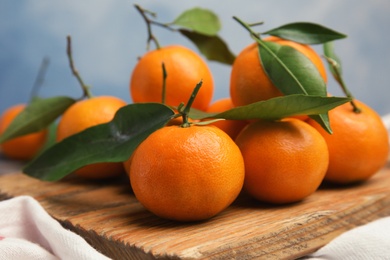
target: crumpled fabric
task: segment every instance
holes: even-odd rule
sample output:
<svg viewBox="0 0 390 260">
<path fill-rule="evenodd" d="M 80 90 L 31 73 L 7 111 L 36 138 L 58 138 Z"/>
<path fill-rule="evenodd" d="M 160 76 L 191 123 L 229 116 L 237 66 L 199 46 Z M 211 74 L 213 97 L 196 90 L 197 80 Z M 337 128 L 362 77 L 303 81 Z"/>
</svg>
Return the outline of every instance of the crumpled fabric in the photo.
<svg viewBox="0 0 390 260">
<path fill-rule="evenodd" d="M 29 196 L 20 196 L 6 200 L 0 202 L 0 260 L 27 260 L 43 260 L 66 259 L 89 260 L 105 260 L 109 258 L 100 253 L 92 247 L 80 236 L 73 232 L 62 227 L 58 221 L 51 217 L 35 199 Z"/>
<path fill-rule="evenodd" d="M 385 217 L 355 228 L 345 232 L 314 253 L 303 259 L 318 260 L 340 259 L 345 260 L 383 260 L 390 259 L 390 217 Z"/>
<path fill-rule="evenodd" d="M 82 237 L 64 228 L 54 219 L 50 216 L 34 198 L 27 196 L 21 196 L 0 202 L 0 260 L 26 260 L 24 259 L 35 260 L 72 259 L 85 260 L 93 259 L 100 260 L 109 259 L 90 246 Z M 386 217 L 355 228 L 342 234 L 314 253 L 303 258 L 304 259 L 317 260 L 341 259 L 345 260 L 390 259 L 390 217 Z"/>
</svg>

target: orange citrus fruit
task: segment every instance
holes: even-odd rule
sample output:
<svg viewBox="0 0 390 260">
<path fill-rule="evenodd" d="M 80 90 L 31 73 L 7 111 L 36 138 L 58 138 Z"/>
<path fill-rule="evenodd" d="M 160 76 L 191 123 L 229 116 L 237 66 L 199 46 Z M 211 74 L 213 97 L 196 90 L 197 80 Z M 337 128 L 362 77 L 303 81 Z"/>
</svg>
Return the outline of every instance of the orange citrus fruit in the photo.
<svg viewBox="0 0 390 260">
<path fill-rule="evenodd" d="M 236 142 L 242 153 L 245 164 L 245 177 L 244 190 L 258 200 L 266 202 L 279 204 L 296 202 L 305 198 L 316 191 L 323 179 L 327 169 L 329 156 L 327 146 L 325 141 L 318 131 L 303 121 L 296 119 L 290 118 L 279 121 L 257 121 L 248 125 L 237 137 Z"/>
<path fill-rule="evenodd" d="M 183 123 L 183 119 L 180 115 L 179 117 L 176 117 L 170 120 L 169 121 L 166 125 L 167 126 L 181 126 Z M 129 159 L 124 162 L 124 165 L 125 169 L 129 169 L 130 168 L 131 160 Z M 188 122 L 191 123 L 197 122 L 199 120 L 194 120 L 190 118 L 187 118 Z"/>
<path fill-rule="evenodd" d="M 213 78 L 210 69 L 204 60 L 195 52 L 183 46 L 173 45 L 150 51 L 145 54 L 138 62 L 132 72 L 130 83 L 130 91 L 133 102 L 162 102 L 163 77 L 162 66 L 163 62 L 167 71 L 166 86 L 166 98 L 165 102 L 167 105 L 176 106 L 183 102 L 187 102 L 191 95 L 196 85 L 202 80 L 202 86 L 192 106 L 194 108 L 201 110 L 206 110 L 212 99 L 214 88 Z"/>
<path fill-rule="evenodd" d="M 222 120 L 211 124 L 219 128 L 225 132 L 234 140 L 238 134 L 248 123 L 246 120 Z M 221 98 L 212 103 L 207 110 L 207 112 L 213 112 L 217 113 L 226 111 L 230 109 L 234 108 L 234 106 L 231 100 L 231 98 Z"/>
<path fill-rule="evenodd" d="M 329 111 L 329 119 L 333 134 L 329 134 L 322 129 L 314 120 L 310 119 L 307 122 L 318 130 L 326 140 L 330 154 L 329 167 L 324 180 L 336 183 L 345 184 L 367 180 L 383 167 L 386 163 L 389 152 L 389 144 L 388 133 L 379 115 L 371 108 L 362 102 L 355 100 L 354 101 L 361 112 L 359 113 L 354 112 L 351 104 L 347 103 L 337 107 Z"/>
<path fill-rule="evenodd" d="M 5 142 L 0 145 L 2 152 L 8 157 L 12 159 L 27 160 L 32 159 L 40 150 L 44 145 L 46 141 L 48 133 L 47 129 L 44 130 L 18 137 Z M 20 104 L 11 107 L 6 110 L 2 115 L 0 119 L 0 134 L 2 134 L 8 127 L 17 115 L 23 111 L 26 106 L 25 104 Z"/>
<path fill-rule="evenodd" d="M 252 43 L 241 51 L 236 58 L 232 66 L 230 81 L 230 95 L 235 106 L 241 106 L 250 104 L 259 101 L 265 100 L 282 95 L 278 88 L 274 85 L 268 77 L 261 64 L 257 43 Z M 320 57 L 315 50 L 308 45 L 302 44 L 287 40 L 285 40 L 275 37 L 269 37 L 263 40 L 270 41 L 289 46 L 294 48 L 306 56 L 314 63 L 325 82 L 327 81 L 326 69 Z"/>
<path fill-rule="evenodd" d="M 77 102 L 65 111 L 58 125 L 57 132 L 57 141 L 60 141 L 70 136 L 78 133 L 88 128 L 99 124 L 106 123 L 112 120 L 117 110 L 126 105 L 126 102 L 118 98 L 110 96 L 99 96 Z M 98 179 L 116 176 L 124 173 L 123 163 L 98 163 L 85 166 L 75 171 L 75 174 L 87 178 L 94 179 Z"/>
<path fill-rule="evenodd" d="M 128 171 L 132 188 L 136 197 L 145 208 L 160 217 L 180 221 L 196 221 L 211 218 L 226 208 L 234 201 L 241 191 L 244 179 L 244 162 L 239 149 L 232 139 L 224 132 L 216 127 L 210 126 L 192 126 L 188 127 L 168 126 L 154 132 L 138 146 L 130 159 Z"/>
<path fill-rule="evenodd" d="M 133 156 L 134 152 L 130 157 L 130 158 L 123 162 L 123 166 L 125 170 L 125 171 L 129 177 L 130 175 L 130 169 L 131 163 Z"/>
</svg>

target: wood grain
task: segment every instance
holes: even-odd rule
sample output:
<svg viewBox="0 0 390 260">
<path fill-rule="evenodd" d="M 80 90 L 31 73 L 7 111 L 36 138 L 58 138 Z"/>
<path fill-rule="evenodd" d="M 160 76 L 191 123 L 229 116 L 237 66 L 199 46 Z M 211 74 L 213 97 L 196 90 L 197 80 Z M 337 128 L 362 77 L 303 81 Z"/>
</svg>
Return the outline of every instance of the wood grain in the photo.
<svg viewBox="0 0 390 260">
<path fill-rule="evenodd" d="M 312 252 L 324 245 L 340 234 L 350 229 L 381 217 L 390 216 L 390 167 L 387 166 L 366 183 L 345 188 L 330 186 L 323 186 L 314 194 L 300 203 L 282 206 L 273 206 L 257 202 L 242 194 L 233 205 L 211 220 L 197 223 L 179 223 L 161 219 L 146 211 L 136 200 L 130 188 L 129 182 L 126 177 L 110 182 L 88 182 L 75 178 L 53 183 L 43 182 L 21 174 L 8 174 L 0 177 L 0 200 L 21 195 L 30 195 L 37 199 L 47 211 L 65 227 L 81 235 L 93 246 L 106 255 L 114 259 L 245 259 L 260 258 L 294 259 Z"/>
</svg>

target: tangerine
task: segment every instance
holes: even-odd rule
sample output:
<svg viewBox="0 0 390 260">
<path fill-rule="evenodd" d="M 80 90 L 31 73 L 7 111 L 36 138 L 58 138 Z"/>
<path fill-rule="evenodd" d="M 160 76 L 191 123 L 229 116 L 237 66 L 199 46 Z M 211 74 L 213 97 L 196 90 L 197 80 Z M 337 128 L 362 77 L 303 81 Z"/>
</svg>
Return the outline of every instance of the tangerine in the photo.
<svg viewBox="0 0 390 260">
<path fill-rule="evenodd" d="M 244 179 L 244 162 L 239 149 L 232 139 L 224 132 L 215 126 L 191 126 L 187 127 L 175 126 L 168 126 L 155 131 L 138 146 L 129 160 L 127 171 L 130 177 L 130 182 L 135 195 L 142 205 L 157 216 L 178 221 L 197 221 L 211 218 L 226 208 L 234 201 L 241 191 Z"/>
<path fill-rule="evenodd" d="M 60 120 L 57 130 L 57 141 L 60 141 L 70 136 L 80 132 L 88 128 L 99 124 L 106 123 L 112 120 L 117 110 L 126 105 L 126 102 L 116 97 L 108 96 L 100 96 L 98 97 L 94 97 L 77 102 L 67 109 Z M 98 163 L 85 166 L 75 171 L 76 175 L 92 179 L 99 179 L 117 176 L 124 173 L 123 163 L 114 163 L 110 162 L 108 163 Z"/>
<path fill-rule="evenodd" d="M 212 123 L 211 125 L 213 125 L 219 128 L 225 132 L 234 140 L 239 133 L 248 123 L 247 121 L 243 120 L 223 120 Z M 221 98 L 212 103 L 207 110 L 207 112 L 223 112 L 228 110 L 234 108 L 234 106 L 231 100 L 231 98 Z"/>
<path fill-rule="evenodd" d="M 335 108 L 329 111 L 329 119 L 333 134 L 329 134 L 322 129 L 316 121 L 308 119 L 308 123 L 317 129 L 327 142 L 330 156 L 329 163 L 329 167 L 325 176 L 325 180 L 336 183 L 345 184 L 367 180 L 383 167 L 388 159 L 389 149 L 389 144 L 388 133 L 385 126 L 377 112 L 362 102 L 354 99 L 355 104 L 362 112 L 354 112 L 354 109 L 350 103 L 346 103 Z"/>
<path fill-rule="evenodd" d="M 43 147 L 47 139 L 48 134 L 48 130 L 46 129 L 40 131 L 15 138 L 5 142 L 0 145 L 2 152 L 8 157 L 12 159 L 25 160 L 29 160 L 33 158 Z M 2 115 L 0 119 L 0 135 L 5 131 L 15 118 L 20 113 L 25 109 L 26 105 L 24 104 L 18 104 L 7 109 Z"/>
<path fill-rule="evenodd" d="M 196 84 L 203 80 L 202 87 L 198 93 L 192 107 L 203 111 L 207 109 L 212 99 L 214 86 L 212 74 L 206 62 L 195 52 L 183 46 L 177 45 L 173 45 L 147 52 L 137 63 L 132 73 L 130 83 L 130 91 L 133 102 L 162 102 L 163 77 L 162 68 L 162 63 L 164 63 L 167 72 L 166 85 L 166 97 L 165 104 L 172 106 L 177 106 L 183 102 L 187 102 Z"/>
<path fill-rule="evenodd" d="M 236 142 L 242 153 L 245 164 L 245 175 L 244 190 L 249 194 L 258 200 L 270 203 L 280 204 L 300 201 L 316 191 L 324 178 L 328 165 L 328 159 L 329 155 L 326 143 L 323 137 L 312 127 L 299 119 L 289 118 L 278 121 L 258 121 L 251 123 L 241 131 L 237 137 Z"/>
<path fill-rule="evenodd" d="M 262 66 L 259 55 L 258 44 L 256 43 L 252 43 L 243 49 L 237 56 L 232 66 L 230 81 L 230 95 L 235 106 L 241 106 L 250 104 L 259 101 L 265 100 L 282 95 L 281 91 L 271 82 Z M 282 45 L 286 45 L 294 48 L 303 54 L 311 60 L 317 68 L 324 81 L 327 82 L 326 69 L 320 57 L 315 50 L 308 45 L 301 44 L 296 42 L 283 39 L 271 36 L 263 40 L 266 41 L 271 41 Z"/>
</svg>

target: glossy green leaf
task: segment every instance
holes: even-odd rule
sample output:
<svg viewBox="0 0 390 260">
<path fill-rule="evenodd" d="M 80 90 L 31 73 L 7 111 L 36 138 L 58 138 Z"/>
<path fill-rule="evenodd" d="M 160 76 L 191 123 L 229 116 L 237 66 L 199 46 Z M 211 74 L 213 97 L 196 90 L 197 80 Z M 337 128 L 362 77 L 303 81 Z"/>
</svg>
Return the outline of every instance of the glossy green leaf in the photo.
<svg viewBox="0 0 390 260">
<path fill-rule="evenodd" d="M 326 85 L 317 68 L 306 56 L 292 47 L 272 42 L 264 42 L 262 41 L 259 47 L 260 60 L 269 78 L 280 91 L 286 95 L 291 94 L 302 94 L 326 96 L 327 92 Z"/>
<path fill-rule="evenodd" d="M 211 36 L 216 35 L 221 28 L 221 24 L 219 19 L 217 15 L 211 11 L 206 9 L 196 7 L 196 8 L 191 9 L 184 12 L 180 15 L 174 20 L 173 24 L 202 34 Z"/>
<path fill-rule="evenodd" d="M 349 98 L 339 97 L 334 97 L 312 96 L 300 94 L 290 95 L 277 97 L 263 101 L 256 102 L 245 106 L 238 107 L 219 113 L 209 113 L 196 110 L 191 110 L 190 117 L 194 119 L 219 118 L 237 120 L 264 119 L 269 120 L 281 119 L 281 118 L 299 115 L 316 115 L 326 113 L 330 110 L 349 101 Z"/>
<path fill-rule="evenodd" d="M 180 33 L 185 36 L 195 44 L 200 51 L 208 60 L 217 61 L 229 65 L 233 63 L 235 59 L 235 55 L 230 51 L 226 43 L 218 36 L 212 36 L 206 35 L 191 31 L 180 29 Z"/>
<path fill-rule="evenodd" d="M 330 125 L 328 113 L 323 113 L 325 114 L 314 115 L 310 115 L 309 117 L 316 121 L 320 126 L 330 134 L 334 133 L 333 132 Z M 350 101 L 350 100 L 351 99 L 347 100 Z"/>
<path fill-rule="evenodd" d="M 326 96 L 327 92 L 326 85 L 317 68 L 304 54 L 291 47 L 272 42 L 265 42 L 258 39 L 260 58 L 262 65 L 270 79 L 279 90 L 285 95 L 298 94 Z M 328 115 L 326 114 L 322 114 L 320 115 L 313 115 L 312 118 L 325 128 L 328 133 L 332 131 L 330 127 Z"/>
<path fill-rule="evenodd" d="M 339 39 L 346 38 L 346 35 L 323 26 L 318 24 L 305 22 L 298 22 L 294 23 L 290 23 L 268 31 L 262 34 L 267 34 L 294 41 L 305 44 L 320 44 Z"/>
<path fill-rule="evenodd" d="M 69 97 L 63 96 L 57 96 L 59 97 L 44 98 L 46 99 L 38 98 L 34 98 L 31 103 L 27 105 L 25 109 L 18 115 L 8 127 L 4 133 L 0 137 L 0 143 L 4 142 L 13 138 L 35 132 L 43 129 L 50 125 L 53 121 L 57 118 L 69 107 L 77 101 Z"/>
<path fill-rule="evenodd" d="M 170 108 L 162 104 L 156 103 L 141 103 L 127 105 L 119 110 L 112 121 L 108 123 L 95 126 L 69 137 L 58 143 L 52 146 L 43 153 L 28 164 L 23 170 L 25 174 L 42 180 L 51 181 L 59 180 L 77 169 L 90 164 L 102 162 L 119 162 L 127 160 L 138 145 L 153 132 L 162 127 L 173 117 L 174 113 Z"/>
</svg>

